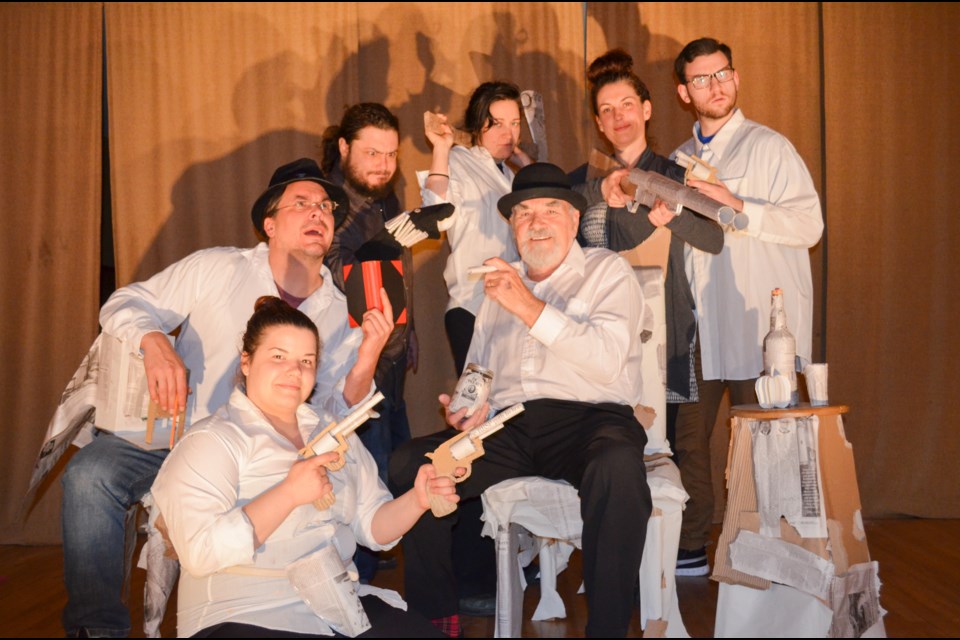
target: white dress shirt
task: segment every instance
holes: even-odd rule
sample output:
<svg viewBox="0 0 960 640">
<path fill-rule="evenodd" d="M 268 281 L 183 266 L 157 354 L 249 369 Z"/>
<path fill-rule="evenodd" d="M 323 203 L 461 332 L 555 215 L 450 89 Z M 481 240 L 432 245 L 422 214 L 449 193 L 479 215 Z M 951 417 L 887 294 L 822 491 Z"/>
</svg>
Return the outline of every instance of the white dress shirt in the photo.
<svg viewBox="0 0 960 640">
<path fill-rule="evenodd" d="M 819 241 L 823 228 L 820 202 L 807 168 L 791 143 L 779 133 L 747 119 L 738 109 L 708 144 L 702 144 L 696 136 L 700 123 L 694 124 L 694 136 L 677 150 L 701 158 L 718 169 L 718 176 L 733 194 L 744 201 L 744 212 L 750 218 L 747 229 L 725 233 L 725 246 L 719 255 L 712 255 L 688 246 L 686 250 L 686 269 L 696 303 L 704 380 L 743 380 L 758 377 L 762 371 L 762 341 L 769 329 L 771 291 L 779 286 L 783 291 L 789 329 L 797 339 L 797 355 L 809 360 L 811 356 L 813 291 L 808 249 Z"/>
<path fill-rule="evenodd" d="M 186 638 L 209 626 L 228 621 L 293 632 L 332 635 L 330 628 L 306 605 L 286 578 L 221 573 L 228 567 L 279 569 L 331 543 L 349 567 L 358 542 L 374 550 L 388 549 L 396 544 L 378 545 L 371 534 L 371 523 L 378 508 L 393 498 L 380 480 L 375 462 L 355 434 L 350 435 L 345 467 L 328 475 L 337 499 L 332 508 L 319 512 L 312 503 L 297 507 L 258 549 L 254 547 L 254 530 L 242 509 L 250 501 L 281 482 L 299 458 L 297 448 L 275 430 L 239 387 L 214 415 L 194 426 L 166 459 L 151 490 L 183 569 L 178 590 L 178 635 Z M 323 420 L 305 403 L 297 411 L 300 433 L 305 443 L 333 417 L 326 414 Z"/>
<path fill-rule="evenodd" d="M 490 396 L 491 408 L 501 409 L 522 401 L 543 398 L 599 403 L 608 402 L 634 406 L 641 398 L 640 360 L 641 356 L 640 328 L 643 305 L 643 295 L 632 269 L 623 258 L 605 249 L 594 248 L 582 249 L 575 241 L 566 257 L 556 271 L 543 281 L 534 282 L 526 278 L 526 268 L 521 262 L 518 267 L 525 285 L 547 305 L 529 330 L 524 323 L 494 300 L 485 299 L 478 315 L 467 360 L 493 371 L 494 377 Z"/>
<path fill-rule="evenodd" d="M 258 298 L 265 295 L 279 296 L 268 261 L 268 245 L 262 243 L 252 249 L 214 248 L 193 253 L 147 280 L 118 289 L 101 309 L 99 320 L 105 332 L 137 346 L 144 334 L 154 331 L 168 332 L 181 325 L 175 347 L 189 372 L 188 384 L 193 392 L 188 396 L 187 425 L 205 418 L 227 402 L 239 371 L 242 336 Z M 342 393 L 346 376 L 354 365 L 363 330 L 348 326 L 345 296 L 335 288 L 329 269 L 322 265 L 323 285 L 298 307 L 318 326 L 322 346 L 315 389 L 310 402 L 339 417 L 350 412 Z M 149 445 L 144 442 L 145 431 L 116 432 L 120 436 L 146 449 L 166 448 L 169 443 L 158 437 Z"/>
<path fill-rule="evenodd" d="M 427 188 L 420 189 L 424 207 L 449 201 L 456 206 L 455 212 L 445 223 L 450 224 L 446 231 L 451 252 L 443 272 L 449 294 L 447 309 L 462 308 L 476 315 L 483 300 L 483 279 L 469 278 L 466 270 L 492 257 L 499 257 L 510 263 L 519 259 L 509 225 L 496 208 L 498 200 L 511 191 L 513 172 L 506 166 L 501 170 L 487 150 L 480 146 L 471 147 L 453 146 L 449 156 L 449 184 L 445 200 Z M 423 185 L 427 172 L 417 172 Z"/>
</svg>

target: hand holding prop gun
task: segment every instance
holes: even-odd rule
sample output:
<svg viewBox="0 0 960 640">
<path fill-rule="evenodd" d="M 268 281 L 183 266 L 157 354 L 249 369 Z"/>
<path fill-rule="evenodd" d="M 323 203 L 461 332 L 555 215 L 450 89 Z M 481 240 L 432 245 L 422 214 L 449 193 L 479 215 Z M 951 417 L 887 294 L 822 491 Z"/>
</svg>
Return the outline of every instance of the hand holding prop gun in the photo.
<svg viewBox="0 0 960 640">
<path fill-rule="evenodd" d="M 685 207 L 715 221 L 724 229 L 741 230 L 747 227 L 749 220 L 746 215 L 695 190 L 656 173 L 634 168 L 621 180 L 620 185 L 623 192 L 637 203 L 652 208 L 658 198 L 679 214 L 681 208 Z M 635 210 L 636 204 L 631 207 L 631 212 Z"/>
<path fill-rule="evenodd" d="M 631 169 L 628 175 L 622 178 L 619 185 L 623 193 L 635 201 L 627 207 L 634 213 L 638 203 L 653 208 L 657 197 L 679 214 L 682 207 L 686 207 L 715 221 L 726 229 L 743 230 L 749 223 L 748 216 L 692 189 L 658 174 L 638 169 Z M 590 179 L 604 177 L 614 170 L 624 168 L 613 158 L 595 149 L 590 154 L 587 176 Z M 712 170 L 714 180 L 705 179 L 705 181 L 719 184 L 715 169 L 701 160 L 684 154 L 688 158 L 693 162 L 708 168 L 707 173 Z M 688 170 L 687 177 L 700 178 L 703 168 L 692 171 Z M 678 164 L 685 166 L 677 157 Z"/>
<path fill-rule="evenodd" d="M 436 113 L 427 110 L 424 114 L 424 124 L 425 132 L 433 133 L 438 136 L 445 136 L 444 126 L 450 127 L 453 137 L 453 144 L 463 146 L 468 148 L 472 146 L 472 139 L 470 133 L 453 127 L 447 124 L 446 116 Z"/>
<path fill-rule="evenodd" d="M 373 411 L 373 407 L 384 399 L 382 392 L 377 392 L 368 400 L 362 403 L 347 416 L 338 422 L 332 422 L 299 451 L 300 457 L 307 458 L 333 451 L 338 452 L 339 456 L 336 460 L 325 465 L 330 471 L 336 471 L 342 468 L 345 463 L 345 454 L 349 447 L 345 438 L 354 431 L 368 419 L 379 415 Z M 335 496 L 332 491 L 313 503 L 316 508 L 321 511 L 330 508 L 335 502 Z"/>
<path fill-rule="evenodd" d="M 504 427 L 506 422 L 523 411 L 524 407 L 521 402 L 504 410 L 489 420 L 469 431 L 463 432 L 446 441 L 433 452 L 425 454 L 432 462 L 436 470 L 437 477 L 448 476 L 456 483 L 464 482 L 472 473 L 472 461 L 484 455 L 482 440 Z M 448 501 L 443 497 L 428 493 L 428 499 L 431 510 L 436 517 L 443 517 L 456 510 L 457 505 Z M 455 474 L 457 467 L 465 468 L 466 472 L 458 478 Z"/>
<path fill-rule="evenodd" d="M 677 151 L 676 154 L 675 162 L 686 169 L 684 181 L 688 183 L 691 178 L 714 184 L 719 184 L 721 183 L 717 173 L 717 169 L 697 156 L 691 156 L 681 151 Z"/>
</svg>

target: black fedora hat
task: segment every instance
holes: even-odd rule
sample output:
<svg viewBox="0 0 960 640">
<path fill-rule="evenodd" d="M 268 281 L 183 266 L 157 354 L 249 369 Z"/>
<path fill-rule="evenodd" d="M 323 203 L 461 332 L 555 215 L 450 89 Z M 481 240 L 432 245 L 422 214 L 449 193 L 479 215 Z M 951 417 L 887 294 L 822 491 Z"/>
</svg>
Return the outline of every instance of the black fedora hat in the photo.
<svg viewBox="0 0 960 640">
<path fill-rule="evenodd" d="M 585 210 L 587 203 L 585 197 L 572 190 L 571 182 L 561 168 L 549 163 L 533 163 L 519 170 L 514 179 L 511 193 L 500 198 L 497 205 L 501 214 L 509 220 L 514 206 L 526 200 L 537 198 L 553 198 L 567 202 L 581 212 Z"/>
<path fill-rule="evenodd" d="M 324 187 L 330 199 L 334 201 L 337 205 L 334 211 L 334 228 L 338 227 L 346 217 L 349 211 L 349 201 L 343 189 L 324 178 L 320 168 L 314 160 L 307 158 L 302 158 L 277 168 L 270 180 L 268 187 L 254 204 L 251 213 L 253 223 L 256 230 L 261 237 L 266 237 L 263 225 L 264 220 L 267 215 L 267 206 L 272 197 L 278 193 L 282 193 L 286 186 L 294 182 L 307 181 L 314 182 Z"/>
</svg>

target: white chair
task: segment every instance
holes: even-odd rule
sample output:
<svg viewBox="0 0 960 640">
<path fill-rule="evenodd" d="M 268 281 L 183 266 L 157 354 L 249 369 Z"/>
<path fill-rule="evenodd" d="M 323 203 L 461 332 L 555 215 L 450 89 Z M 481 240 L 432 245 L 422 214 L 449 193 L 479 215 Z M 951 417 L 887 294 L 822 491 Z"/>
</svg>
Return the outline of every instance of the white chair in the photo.
<svg viewBox="0 0 960 640">
<path fill-rule="evenodd" d="M 675 587 L 675 569 L 683 509 L 688 496 L 682 486 L 678 469 L 669 458 L 672 452 L 666 439 L 665 354 L 666 330 L 663 281 L 670 238 L 669 230 L 661 228 L 635 250 L 623 254 L 632 263 L 644 294 L 645 307 L 638 333 L 643 343 L 642 372 L 643 387 L 642 404 L 635 413 L 647 432 L 647 475 L 653 503 L 653 512 L 648 524 L 640 572 L 641 625 L 648 636 L 688 637 L 680 615 Z M 521 631 L 523 592 L 526 586 L 521 566 L 526 566 L 537 553 L 540 559 L 541 600 L 533 616 L 535 620 L 565 617 L 565 606 L 556 591 L 556 575 L 565 569 L 572 549 L 581 547 L 582 524 L 579 499 L 576 490 L 566 482 L 529 477 L 504 481 L 486 490 L 482 496 L 485 523 L 484 534 L 496 539 L 498 583 L 495 637 L 518 637 Z"/>
<path fill-rule="evenodd" d="M 526 586 L 522 569 L 539 553 L 541 599 L 532 620 L 541 620 L 565 617 L 565 608 L 556 588 L 556 575 L 563 571 L 574 548 L 581 548 L 580 502 L 576 490 L 566 482 L 536 477 L 524 477 L 505 481 L 491 487 L 482 494 L 485 521 L 484 534 L 495 538 L 498 574 L 495 637 L 519 637 L 522 623 L 523 590 Z M 654 509 L 647 526 L 646 540 L 639 574 L 641 625 L 647 635 L 664 635 L 668 637 L 689 637 L 681 619 L 675 587 L 675 569 L 683 506 L 688 497 L 681 484 L 678 468 L 668 459 L 660 459 L 648 464 L 648 478 Z"/>
</svg>

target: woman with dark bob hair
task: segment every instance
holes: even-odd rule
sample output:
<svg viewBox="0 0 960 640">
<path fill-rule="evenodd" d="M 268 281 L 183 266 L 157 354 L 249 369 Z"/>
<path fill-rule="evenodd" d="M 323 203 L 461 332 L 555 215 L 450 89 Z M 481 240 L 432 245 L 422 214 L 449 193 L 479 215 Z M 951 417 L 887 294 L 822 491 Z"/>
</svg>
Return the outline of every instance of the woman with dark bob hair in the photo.
<svg viewBox="0 0 960 640">
<path fill-rule="evenodd" d="M 432 465 L 421 466 L 415 487 L 395 500 L 380 481 L 375 463 L 358 438 L 351 433 L 343 467 L 331 472 L 323 465 L 335 463 L 340 455 L 335 451 L 303 459 L 297 454 L 330 420 L 304 404 L 314 386 L 320 347 L 317 329 L 307 316 L 275 297 L 261 297 L 242 340 L 241 368 L 243 380 L 234 390 L 228 403 L 208 418 L 194 425 L 165 461 L 151 490 L 183 569 L 178 592 L 178 635 L 201 637 L 294 637 L 357 633 L 372 624 L 364 637 L 442 637 L 429 621 L 386 604 L 373 593 L 401 603 L 398 595 L 357 584 L 352 559 L 357 542 L 376 550 L 391 548 L 428 508 L 426 490 L 457 500 L 451 480 L 436 477 Z M 313 574 L 329 583 L 320 596 L 297 578 L 296 567 L 324 567 Z M 313 503 L 334 492 L 334 505 L 320 511 Z"/>
<path fill-rule="evenodd" d="M 521 108 L 520 90 L 514 85 L 504 82 L 485 82 L 473 92 L 465 113 L 464 127 L 471 135 L 471 147 L 455 146 L 453 131 L 444 115 L 438 115 L 440 128 L 426 127 L 426 135 L 433 146 L 431 167 L 421 185 L 424 206 L 446 202 L 456 205 L 455 213 L 443 222 L 451 252 L 443 272 L 450 295 L 444 320 L 458 376 L 462 371 L 472 335 L 475 318 L 483 298 L 483 280 L 469 277 L 467 270 L 492 257 L 499 257 L 508 262 L 519 260 L 509 226 L 497 209 L 497 200 L 510 192 L 514 174 L 507 161 L 519 167 L 525 166 L 533 161 L 519 148 Z"/>
</svg>

